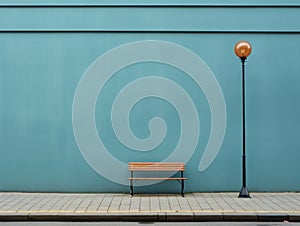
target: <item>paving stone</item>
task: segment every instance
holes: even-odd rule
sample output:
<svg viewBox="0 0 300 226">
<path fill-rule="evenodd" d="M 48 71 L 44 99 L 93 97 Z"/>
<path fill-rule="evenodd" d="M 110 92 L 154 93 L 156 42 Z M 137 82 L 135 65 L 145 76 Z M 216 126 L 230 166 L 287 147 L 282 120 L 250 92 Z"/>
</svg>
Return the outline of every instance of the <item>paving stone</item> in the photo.
<svg viewBox="0 0 300 226">
<path fill-rule="evenodd" d="M 120 205 L 119 210 L 123 211 L 127 210 L 128 212 L 130 208 L 130 205 Z"/>
<path fill-rule="evenodd" d="M 107 211 L 109 209 L 107 207 L 101 206 L 96 210 L 101 211 Z"/>
</svg>

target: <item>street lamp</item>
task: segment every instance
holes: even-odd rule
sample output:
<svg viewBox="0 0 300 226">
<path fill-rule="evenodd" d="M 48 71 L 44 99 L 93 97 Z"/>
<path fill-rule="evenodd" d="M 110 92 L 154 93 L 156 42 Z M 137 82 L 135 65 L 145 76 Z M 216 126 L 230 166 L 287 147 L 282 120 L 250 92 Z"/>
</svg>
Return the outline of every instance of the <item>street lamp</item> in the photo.
<svg viewBox="0 0 300 226">
<path fill-rule="evenodd" d="M 242 188 L 240 192 L 238 197 L 241 198 L 250 198 L 250 195 L 246 186 L 246 152 L 245 147 L 246 149 L 245 140 L 245 62 L 247 58 L 250 54 L 252 49 L 251 44 L 246 41 L 241 41 L 236 44 L 234 49 L 235 53 L 240 59 L 242 63 L 242 138 L 243 142 L 242 147 L 243 147 L 242 160 Z"/>
</svg>

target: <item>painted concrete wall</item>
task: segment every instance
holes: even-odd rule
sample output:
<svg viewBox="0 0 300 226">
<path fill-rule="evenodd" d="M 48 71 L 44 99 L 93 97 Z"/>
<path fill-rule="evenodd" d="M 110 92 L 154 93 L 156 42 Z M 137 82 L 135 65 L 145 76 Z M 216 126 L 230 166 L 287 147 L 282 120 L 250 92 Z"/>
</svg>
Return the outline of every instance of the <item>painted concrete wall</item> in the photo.
<svg viewBox="0 0 300 226">
<path fill-rule="evenodd" d="M 0 2 L 0 191 L 124 192 L 128 192 L 128 179 L 127 162 L 132 161 L 184 161 L 186 165 L 186 191 L 239 191 L 241 186 L 242 121 L 241 116 L 241 63 L 232 50 L 237 41 L 246 40 L 252 44 L 253 50 L 246 63 L 246 120 L 247 182 L 250 191 L 298 191 L 300 184 L 298 173 L 300 169 L 299 114 L 298 100 L 300 96 L 300 4 L 290 0 L 280 4 L 274 1 L 247 1 L 242 4 L 238 1 L 125 1 L 43 1 L 1 1 Z M 137 188 L 141 192 L 179 192 L 179 185 L 172 181 Z"/>
</svg>

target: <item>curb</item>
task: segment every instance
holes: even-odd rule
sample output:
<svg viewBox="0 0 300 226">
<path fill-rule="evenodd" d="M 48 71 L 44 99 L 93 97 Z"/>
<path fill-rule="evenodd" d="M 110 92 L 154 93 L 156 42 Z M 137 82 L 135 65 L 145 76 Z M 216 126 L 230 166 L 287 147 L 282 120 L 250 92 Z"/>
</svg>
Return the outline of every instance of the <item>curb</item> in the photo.
<svg viewBox="0 0 300 226">
<path fill-rule="evenodd" d="M 269 221 L 276 222 L 282 222 L 286 221 L 293 222 L 300 222 L 300 214 L 278 214 L 266 213 L 262 214 L 250 213 L 243 214 L 239 213 L 214 213 L 216 212 L 208 213 L 165 213 L 160 212 L 156 213 L 115 213 L 93 214 L 55 213 L 41 213 L 19 214 L 0 214 L 0 221 L 75 221 L 79 222 L 84 221 L 118 221 L 141 222 L 173 222 L 177 221 L 194 222 L 203 222 L 220 221 L 231 222 L 252 221 L 265 222 Z"/>
</svg>

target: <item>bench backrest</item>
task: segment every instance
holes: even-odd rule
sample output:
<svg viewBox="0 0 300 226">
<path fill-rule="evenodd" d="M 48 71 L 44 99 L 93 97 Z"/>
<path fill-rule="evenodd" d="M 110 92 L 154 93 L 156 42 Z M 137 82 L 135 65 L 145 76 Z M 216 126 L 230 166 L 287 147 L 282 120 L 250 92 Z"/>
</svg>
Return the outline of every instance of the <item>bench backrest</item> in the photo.
<svg viewBox="0 0 300 226">
<path fill-rule="evenodd" d="M 182 162 L 129 162 L 128 165 L 129 171 L 184 171 L 185 169 L 184 163 Z"/>
</svg>

